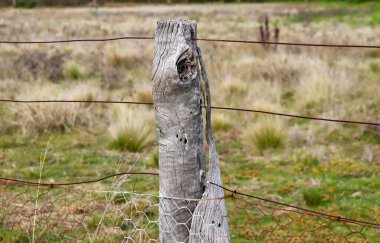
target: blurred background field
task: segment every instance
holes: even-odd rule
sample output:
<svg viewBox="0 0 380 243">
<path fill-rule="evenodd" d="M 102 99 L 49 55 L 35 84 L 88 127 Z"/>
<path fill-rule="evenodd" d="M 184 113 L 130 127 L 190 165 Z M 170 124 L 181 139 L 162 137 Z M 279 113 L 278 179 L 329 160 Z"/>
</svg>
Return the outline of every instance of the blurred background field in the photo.
<svg viewBox="0 0 380 243">
<path fill-rule="evenodd" d="M 213 111 L 213 126 L 222 165 L 222 173 L 225 186 L 252 194 L 337 215 L 376 222 L 380 216 L 380 127 L 347 125 L 227 111 Z M 289 42 L 375 45 L 380 43 L 380 4 L 375 2 L 355 4 L 346 1 L 317 3 L 300 1 L 290 3 L 171 5 L 102 6 L 97 9 L 91 7 L 71 8 L 0 8 L 0 40 L 24 41 L 131 36 L 153 36 L 157 20 L 184 17 L 198 21 L 198 38 L 261 40 L 259 28 L 267 15 L 272 39 L 275 28 L 279 30 L 278 41 Z M 380 50 L 250 45 L 244 44 L 199 42 L 210 80 L 213 104 L 333 118 L 380 122 Z M 77 181 L 96 178 L 119 171 L 158 171 L 157 150 L 155 143 L 154 111 L 148 106 L 144 107 L 121 104 L 4 104 L 0 105 L 0 176 L 47 182 Z M 118 100 L 151 102 L 151 70 L 153 51 L 153 40 L 134 41 L 125 40 L 112 42 L 24 45 L 0 45 L 0 99 L 39 99 Z M 249 240 L 253 232 L 243 226 L 252 222 L 233 205 L 229 205 L 233 240 Z M 150 179 L 135 176 L 132 180 L 134 191 L 157 194 L 158 185 Z M 106 190 L 112 187 L 112 180 L 97 183 L 94 187 Z"/>
</svg>

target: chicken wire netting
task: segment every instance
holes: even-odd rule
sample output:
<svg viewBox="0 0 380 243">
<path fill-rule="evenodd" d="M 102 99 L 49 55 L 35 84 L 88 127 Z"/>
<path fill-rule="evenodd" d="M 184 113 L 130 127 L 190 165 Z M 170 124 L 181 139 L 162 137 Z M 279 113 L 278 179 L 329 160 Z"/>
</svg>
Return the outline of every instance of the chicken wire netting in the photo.
<svg viewBox="0 0 380 243">
<path fill-rule="evenodd" d="M 169 200 L 179 208 L 170 214 L 163 213 L 163 217 L 175 220 L 178 214 L 193 214 L 188 206 L 191 199 L 161 197 L 148 193 L 139 192 L 126 188 L 133 186 L 133 180 L 120 178 L 113 183 L 113 190 L 100 190 L 98 185 L 90 185 L 71 187 L 39 186 L 1 181 L 0 212 L 0 241 L 5 242 L 140 242 L 158 242 L 160 230 L 162 234 L 173 234 L 171 242 L 181 242 L 175 239 L 175 231 L 177 227 L 186 227 L 190 234 L 190 229 L 185 222 L 176 222 L 176 226 L 171 229 L 161 229 L 159 222 L 159 200 Z M 377 223 L 365 222 L 301 209 L 255 198 L 240 195 L 235 192 L 226 191 L 226 198 L 202 199 L 197 203 L 208 200 L 220 201 L 225 200 L 228 212 L 226 219 L 230 227 L 231 236 L 216 236 L 217 241 L 224 242 L 242 242 L 246 241 L 263 242 L 378 242 L 380 238 L 380 227 Z M 204 232 L 200 232 L 194 239 L 205 242 Z M 215 225 L 205 225 L 204 231 L 208 231 L 210 227 L 219 227 Z M 153 183 L 158 182 L 156 178 L 144 183 Z M 187 237 L 183 242 L 188 242 L 191 237 Z M 203 215 L 192 215 L 198 217 Z"/>
</svg>

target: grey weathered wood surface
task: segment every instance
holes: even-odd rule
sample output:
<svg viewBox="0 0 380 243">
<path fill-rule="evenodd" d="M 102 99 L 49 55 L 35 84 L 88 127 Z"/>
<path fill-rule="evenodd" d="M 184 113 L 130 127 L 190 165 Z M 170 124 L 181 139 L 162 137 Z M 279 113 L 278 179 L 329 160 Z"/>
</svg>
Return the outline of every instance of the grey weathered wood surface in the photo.
<svg viewBox="0 0 380 243">
<path fill-rule="evenodd" d="M 204 191 L 204 185 L 203 176 L 206 169 L 203 139 L 203 126 L 202 121 L 200 76 L 197 69 L 197 51 L 196 42 L 192 39 L 196 38 L 196 22 L 182 19 L 174 21 L 158 21 L 155 38 L 155 45 L 153 65 L 153 97 L 155 112 L 159 152 L 160 184 L 160 196 L 181 198 L 200 199 Z M 188 242 L 193 212 L 197 205 L 198 201 L 170 199 L 161 198 L 160 203 L 159 221 L 160 229 L 160 242 Z"/>
<path fill-rule="evenodd" d="M 190 242 L 205 242 L 230 242 L 230 237 L 223 189 L 208 183 L 209 181 L 222 186 L 222 181 L 220 167 L 220 163 L 217 152 L 215 143 L 213 138 L 213 134 L 211 124 L 211 97 L 209 83 L 207 76 L 200 49 L 197 49 L 197 51 L 201 68 L 203 80 L 205 81 L 206 111 L 206 139 L 209 145 L 209 158 L 210 162 L 205 191 L 203 194 L 202 199 L 197 206 L 193 214 L 193 218 L 190 233 Z M 217 199 L 215 200 L 207 200 L 209 199 Z"/>
</svg>

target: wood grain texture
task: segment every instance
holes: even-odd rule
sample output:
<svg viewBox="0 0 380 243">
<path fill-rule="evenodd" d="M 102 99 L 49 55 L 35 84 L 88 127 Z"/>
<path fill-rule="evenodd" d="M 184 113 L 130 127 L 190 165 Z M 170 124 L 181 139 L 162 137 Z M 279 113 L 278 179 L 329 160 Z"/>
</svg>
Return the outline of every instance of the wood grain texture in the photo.
<svg viewBox="0 0 380 243">
<path fill-rule="evenodd" d="M 201 95 L 200 78 L 197 68 L 197 55 L 196 42 L 192 40 L 196 37 L 196 22 L 181 19 L 174 21 L 158 21 L 155 38 L 155 46 L 153 64 L 153 97 L 155 112 L 159 152 L 160 186 L 160 196 L 181 198 L 200 199 L 204 191 L 204 185 L 205 157 L 203 141 L 203 130 L 201 104 Z M 189 242 L 189 235 L 193 212 L 197 205 L 197 201 L 166 199 L 161 198 L 160 203 L 159 221 L 160 229 L 160 242 Z"/>
<path fill-rule="evenodd" d="M 199 202 L 193 214 L 193 218 L 190 233 L 190 242 L 200 242 L 204 243 L 215 242 L 219 243 L 230 242 L 230 236 L 225 203 L 224 199 L 218 200 L 203 200 Z M 222 185 L 222 181 L 220 167 L 220 163 L 217 152 L 215 143 L 213 138 L 213 134 L 211 124 L 211 97 L 209 83 L 207 76 L 200 49 L 197 49 L 197 51 L 201 68 L 203 80 L 205 81 L 206 105 L 206 139 L 209 145 L 209 157 L 210 163 L 207 180 L 219 185 Z M 222 188 L 206 183 L 206 187 L 202 199 L 215 198 L 224 198 L 224 193 Z"/>
</svg>

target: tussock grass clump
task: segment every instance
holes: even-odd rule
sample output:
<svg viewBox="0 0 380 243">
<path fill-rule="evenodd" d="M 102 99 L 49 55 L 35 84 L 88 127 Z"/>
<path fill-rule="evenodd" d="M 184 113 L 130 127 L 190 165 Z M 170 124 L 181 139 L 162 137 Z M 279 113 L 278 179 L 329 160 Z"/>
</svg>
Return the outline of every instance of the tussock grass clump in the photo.
<svg viewBox="0 0 380 243">
<path fill-rule="evenodd" d="M 152 87 L 148 85 L 142 85 L 142 86 L 137 88 L 137 89 L 136 95 L 137 101 L 141 102 L 152 103 L 153 101 L 152 91 Z"/>
<path fill-rule="evenodd" d="M 69 62 L 65 68 L 64 73 L 66 77 L 67 78 L 73 80 L 79 80 L 83 78 L 84 76 L 84 72 L 79 65 L 73 62 Z"/>
<path fill-rule="evenodd" d="M 211 120 L 213 130 L 216 132 L 221 131 L 226 131 L 232 127 L 232 122 L 230 118 L 227 115 L 219 113 L 214 113 L 212 117 L 212 122 Z"/>
<path fill-rule="evenodd" d="M 149 145 L 153 142 L 153 124 L 148 117 L 147 113 L 142 110 L 136 110 L 119 107 L 112 112 L 111 119 L 111 123 L 109 127 L 109 132 L 112 140 L 111 144 L 111 148 L 116 149 L 122 151 L 126 150 L 132 152 L 140 152 Z"/>
<path fill-rule="evenodd" d="M 247 83 L 240 81 L 236 81 L 228 80 L 222 84 L 222 88 L 225 93 L 226 94 L 224 94 L 227 99 L 234 99 L 241 98 L 245 95 L 246 95 L 248 91 L 247 87 Z"/>
<path fill-rule="evenodd" d="M 107 60 L 110 65 L 114 67 L 119 67 L 123 68 L 128 69 L 136 68 L 144 64 L 147 60 L 145 56 L 138 52 L 134 53 L 134 52 L 123 53 L 119 51 L 113 51 L 107 56 Z"/>
<path fill-rule="evenodd" d="M 56 130 L 64 132 L 69 132 L 73 127 L 80 126 L 88 127 L 92 125 L 93 121 L 93 106 L 88 104 L 78 103 L 40 103 L 36 104 L 32 103 L 26 103 L 24 104 L 14 104 L 9 106 L 10 122 L 13 125 L 21 129 L 24 134 L 29 134 L 35 132 L 41 133 Z M 99 90 L 93 86 L 86 84 L 79 85 L 61 90 L 57 85 L 44 85 L 40 87 L 31 87 L 25 91 L 20 93 L 16 98 L 22 100 L 51 100 L 55 99 L 62 100 L 94 100 L 99 94 Z"/>
<path fill-rule="evenodd" d="M 316 187 L 312 187 L 304 190 L 302 193 L 303 198 L 307 206 L 315 207 L 320 205 L 323 201 L 323 195 L 321 191 Z"/>
<path fill-rule="evenodd" d="M 279 120 L 274 118 L 267 118 L 269 119 L 264 119 L 260 121 L 252 128 L 247 130 L 246 137 L 247 143 L 261 154 L 268 149 L 276 149 L 281 148 L 285 145 L 286 136 L 284 131 L 284 127 L 283 123 Z"/>
</svg>

